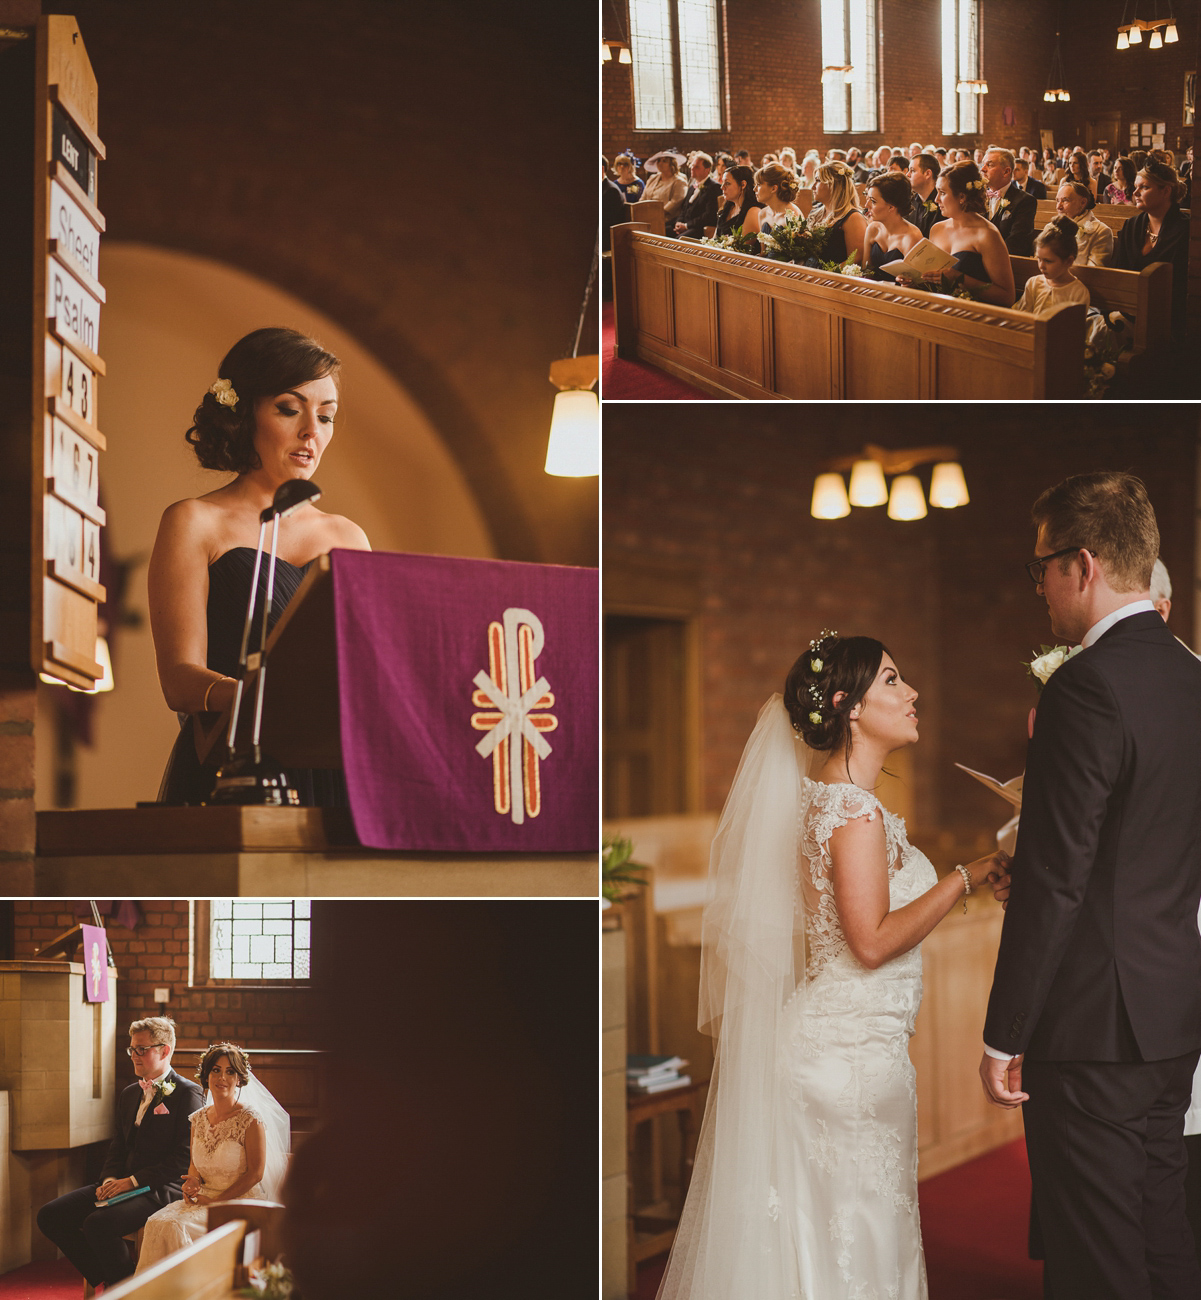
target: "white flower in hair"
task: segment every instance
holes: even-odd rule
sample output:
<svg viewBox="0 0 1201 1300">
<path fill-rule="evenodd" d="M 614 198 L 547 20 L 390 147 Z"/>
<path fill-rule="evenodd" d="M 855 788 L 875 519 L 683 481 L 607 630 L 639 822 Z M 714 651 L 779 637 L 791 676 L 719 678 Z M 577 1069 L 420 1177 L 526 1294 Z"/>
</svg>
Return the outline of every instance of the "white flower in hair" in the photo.
<svg viewBox="0 0 1201 1300">
<path fill-rule="evenodd" d="M 239 398 L 229 379 L 218 379 L 210 387 L 208 391 L 214 395 L 219 404 L 232 408 L 237 405 Z"/>
</svg>

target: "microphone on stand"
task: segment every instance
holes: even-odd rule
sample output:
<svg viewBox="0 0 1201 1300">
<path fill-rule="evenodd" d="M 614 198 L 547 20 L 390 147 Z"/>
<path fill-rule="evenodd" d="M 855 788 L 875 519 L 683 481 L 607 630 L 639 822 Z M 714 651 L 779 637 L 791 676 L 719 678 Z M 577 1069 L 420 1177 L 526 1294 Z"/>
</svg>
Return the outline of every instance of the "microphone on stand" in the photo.
<svg viewBox="0 0 1201 1300">
<path fill-rule="evenodd" d="M 292 479 L 282 484 L 274 494 L 272 504 L 261 512 L 259 536 L 239 657 L 239 675 L 227 741 L 230 759 L 217 771 L 214 792 L 209 802 L 215 804 L 256 805 L 299 805 L 299 793 L 288 784 L 286 774 L 274 764 L 263 760 L 260 744 L 262 704 L 264 695 L 268 622 L 273 596 L 279 521 L 308 502 L 320 499 L 321 491 L 312 481 Z M 258 674 L 251 751 L 239 756 L 236 752 L 236 737 L 248 669 Z M 272 524 L 267 590 L 262 613 L 258 651 L 248 653 L 266 530 Z"/>
</svg>

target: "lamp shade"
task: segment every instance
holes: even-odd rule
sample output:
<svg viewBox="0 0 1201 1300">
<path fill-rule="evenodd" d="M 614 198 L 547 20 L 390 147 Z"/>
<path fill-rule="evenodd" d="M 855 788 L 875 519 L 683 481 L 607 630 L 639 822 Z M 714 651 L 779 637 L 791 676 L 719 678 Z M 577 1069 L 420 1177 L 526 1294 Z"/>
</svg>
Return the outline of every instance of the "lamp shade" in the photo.
<svg viewBox="0 0 1201 1300">
<path fill-rule="evenodd" d="M 888 491 L 882 468 L 879 462 L 869 459 L 855 461 L 852 468 L 849 494 L 850 504 L 857 507 L 872 507 L 886 504 L 888 499 Z"/>
<path fill-rule="evenodd" d="M 628 65 L 632 63 L 631 52 L 628 47 L 623 46 L 620 51 L 618 59 L 619 63 Z"/>
<path fill-rule="evenodd" d="M 1163 44 L 1163 39 L 1159 29 L 1154 29 L 1151 35 L 1149 46 L 1152 49 L 1162 48 Z"/>
<path fill-rule="evenodd" d="M 927 513 L 926 505 L 920 481 L 915 475 L 899 475 L 893 480 L 887 513 L 889 518 L 906 521 L 924 518 Z"/>
<path fill-rule="evenodd" d="M 841 474 L 832 472 L 819 474 L 815 480 L 811 508 L 812 516 L 819 519 L 834 519 L 844 517 L 850 513 L 850 506 Z"/>
<path fill-rule="evenodd" d="M 1178 34 L 1176 26 L 1174 22 L 1170 22 L 1166 28 L 1164 35 L 1164 39 L 1165 43 L 1174 43 L 1178 42 Z"/>
<path fill-rule="evenodd" d="M 956 462 L 940 462 L 935 464 L 932 475 L 929 497 L 931 506 L 948 509 L 968 504 L 969 498 L 961 466 Z"/>
<path fill-rule="evenodd" d="M 556 394 L 544 472 L 555 476 L 582 477 L 598 475 L 600 471 L 600 435 L 599 404 L 595 392 L 583 389 L 569 389 Z"/>
<path fill-rule="evenodd" d="M 607 62 L 612 60 L 612 54 L 608 44 L 602 42 L 601 53 L 602 62 Z"/>
<path fill-rule="evenodd" d="M 1128 49 L 1130 43 L 1128 34 L 1126 29 L 1119 29 L 1117 37 L 1117 50 L 1123 50 Z"/>
<path fill-rule="evenodd" d="M 1142 43 L 1142 31 L 1140 27 L 1135 26 L 1130 28 L 1128 37 L 1130 45 Z"/>
</svg>

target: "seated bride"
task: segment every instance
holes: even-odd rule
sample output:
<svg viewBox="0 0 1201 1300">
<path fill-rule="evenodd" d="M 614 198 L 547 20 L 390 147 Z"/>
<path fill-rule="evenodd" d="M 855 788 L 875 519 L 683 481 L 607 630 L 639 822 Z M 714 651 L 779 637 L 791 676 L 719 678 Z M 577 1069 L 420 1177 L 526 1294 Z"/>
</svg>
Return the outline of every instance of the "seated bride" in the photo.
<svg viewBox="0 0 1201 1300">
<path fill-rule="evenodd" d="M 233 1043 L 221 1042 L 209 1046 L 202 1058 L 196 1075 L 206 1092 L 206 1104 L 192 1114 L 191 1163 L 182 1186 L 183 1196 L 147 1219 L 136 1272 L 141 1273 L 166 1256 L 196 1241 L 207 1231 L 207 1207 L 215 1202 L 242 1198 L 276 1201 L 286 1168 L 290 1137 L 290 1118 L 268 1090 L 252 1076 L 246 1052 Z"/>
</svg>

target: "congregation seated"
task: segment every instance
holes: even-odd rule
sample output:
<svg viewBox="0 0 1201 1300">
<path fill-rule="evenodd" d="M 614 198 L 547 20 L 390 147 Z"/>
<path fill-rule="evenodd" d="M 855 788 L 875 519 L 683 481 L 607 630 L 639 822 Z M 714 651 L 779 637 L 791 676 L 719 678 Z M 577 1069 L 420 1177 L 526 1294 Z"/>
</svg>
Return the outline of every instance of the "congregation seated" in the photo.
<svg viewBox="0 0 1201 1300">
<path fill-rule="evenodd" d="M 1113 180 L 1107 187 L 1105 193 L 1105 202 L 1112 205 L 1134 205 L 1134 186 L 1136 178 L 1136 168 L 1129 157 L 1119 157 L 1114 164 Z"/>
<path fill-rule="evenodd" d="M 908 175 L 912 192 L 909 221 L 919 229 L 924 237 L 928 237 L 932 226 L 943 219 L 936 197 L 936 183 L 943 166 L 935 152 L 928 150 L 911 160 Z"/>
<path fill-rule="evenodd" d="M 679 173 L 681 157 L 666 150 L 647 162 L 648 169 L 653 163 L 657 170 L 647 181 L 642 196 L 643 201 L 654 201 L 660 203 L 664 209 L 665 229 L 669 230 L 673 228 L 688 189 L 687 183 Z"/>
<path fill-rule="evenodd" d="M 1037 314 L 1067 303 L 1080 303 L 1087 308 L 1090 304 L 1089 290 L 1072 275 L 1072 267 L 1078 259 L 1078 227 L 1068 216 L 1060 216 L 1053 219 L 1035 239 L 1034 253 L 1039 273 L 1029 278 L 1015 307 L 1019 311 Z"/>
<path fill-rule="evenodd" d="M 1015 298 L 1013 273 L 1006 244 L 996 226 L 988 219 L 984 181 L 975 163 L 969 160 L 960 160 L 939 174 L 936 189 L 940 209 L 944 220 L 931 227 L 929 241 L 956 259 L 957 268 L 953 279 L 979 300 L 1007 307 L 1012 306 Z M 925 288 L 948 289 L 948 278 L 938 272 L 927 272 Z"/>
<path fill-rule="evenodd" d="M 1037 200 L 1045 200 L 1047 196 L 1046 186 L 1040 177 L 1035 177 L 1031 172 L 1031 165 L 1027 159 L 1019 157 L 1014 160 L 1014 181 L 1016 185 L 1027 193 L 1031 194 Z"/>
<path fill-rule="evenodd" d="M 636 160 L 628 154 L 621 154 L 614 158 L 613 165 L 616 186 L 620 189 L 627 204 L 638 202 L 642 197 L 646 185 L 636 174 Z"/>
<path fill-rule="evenodd" d="M 1060 186 L 1056 196 L 1056 207 L 1059 214 L 1070 219 L 1077 229 L 1078 248 L 1077 259 L 1080 265 L 1106 265 L 1113 249 L 1114 239 L 1113 231 L 1092 212 L 1097 200 L 1092 189 L 1075 181 L 1065 180 Z M 1045 228 L 1050 229 L 1051 222 Z"/>
<path fill-rule="evenodd" d="M 680 206 L 674 223 L 668 220 L 666 226 L 666 234 L 684 238 L 699 239 L 704 235 L 706 228 L 715 226 L 721 192 L 718 183 L 712 176 L 712 160 L 710 156 L 697 150 L 690 158 L 691 181 L 686 190 L 684 199 Z"/>
<path fill-rule="evenodd" d="M 755 176 L 749 167 L 737 165 L 727 168 L 721 187 L 724 203 L 717 217 L 715 234 L 720 237 L 738 232 L 749 233 L 746 229 L 746 221 L 751 212 L 756 212 L 762 206 L 755 193 Z"/>
<path fill-rule="evenodd" d="M 902 259 L 924 238 L 921 229 L 907 219 L 911 206 L 912 188 L 906 176 L 896 173 L 889 173 L 876 178 L 869 183 L 868 213 L 870 219 L 865 231 L 861 264 L 878 273 L 885 263 Z"/>
<path fill-rule="evenodd" d="M 988 188 L 988 218 L 1000 233 L 1010 254 L 1027 257 L 1032 251 L 1037 201 L 1014 182 L 1015 157 L 1012 152 L 993 146 L 986 151 L 979 170 Z"/>
<path fill-rule="evenodd" d="M 1183 334 L 1186 320 L 1188 283 L 1188 253 L 1190 221 L 1178 204 L 1186 189 L 1174 168 L 1167 163 L 1148 157 L 1139 171 L 1135 183 L 1135 214 L 1122 226 L 1115 243 L 1108 265 L 1120 269 L 1139 271 L 1151 263 L 1162 262 L 1171 265 L 1173 273 L 1172 308 L 1174 335 Z"/>
</svg>

